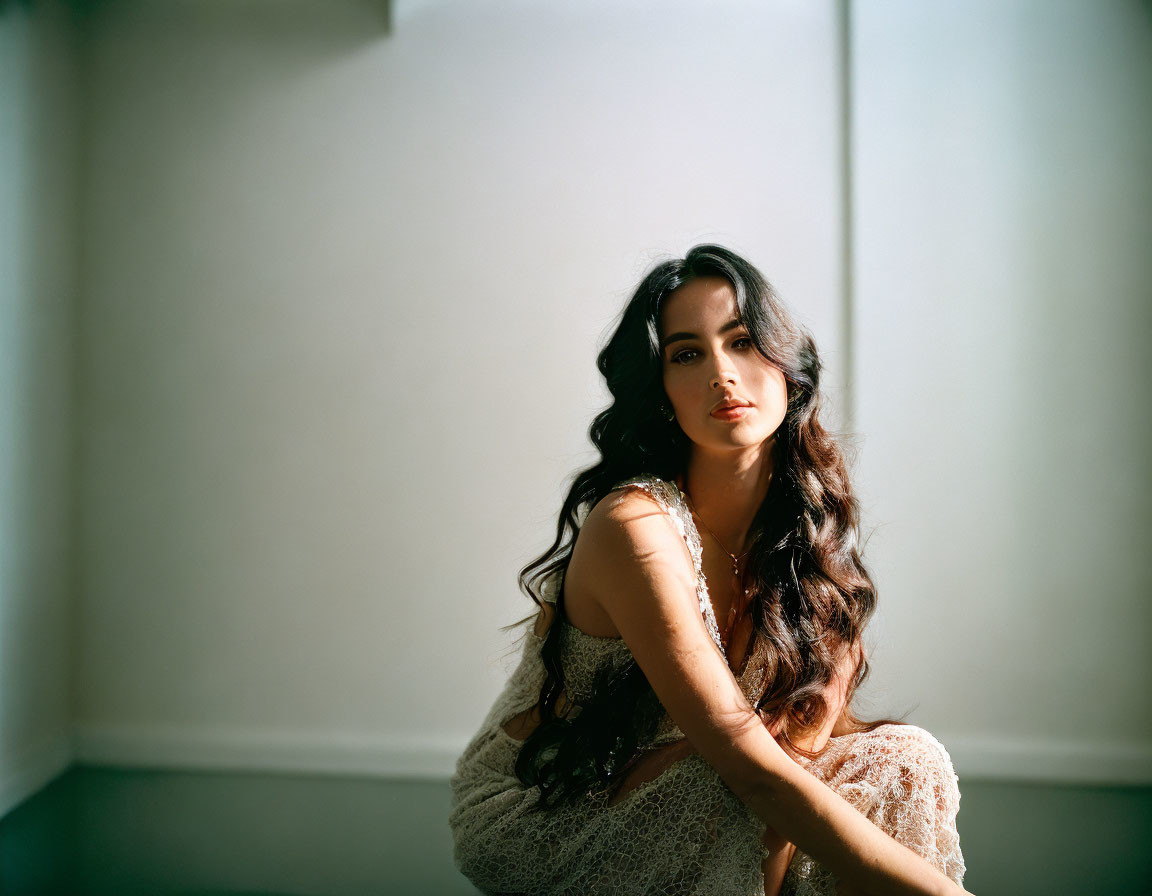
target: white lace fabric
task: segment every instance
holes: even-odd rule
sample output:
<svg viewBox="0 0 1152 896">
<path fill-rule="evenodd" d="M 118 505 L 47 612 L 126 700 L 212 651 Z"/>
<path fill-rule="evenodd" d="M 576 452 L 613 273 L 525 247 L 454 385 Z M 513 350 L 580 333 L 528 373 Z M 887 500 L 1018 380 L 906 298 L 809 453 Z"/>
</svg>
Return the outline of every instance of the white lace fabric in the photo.
<svg viewBox="0 0 1152 896">
<path fill-rule="evenodd" d="M 954 881 L 961 884 L 966 868 L 955 823 L 960 801 L 958 782 L 948 751 L 933 735 L 919 726 L 886 724 L 869 732 L 833 738 L 824 752 L 805 767 L 877 826 L 935 866 Z M 781 892 L 790 896 L 823 896 L 836 893 L 834 875 L 799 850 L 792 861 Z"/>
<path fill-rule="evenodd" d="M 687 755 L 610 806 L 607 790 L 591 792 L 573 804 L 537 813 L 538 787 L 525 788 L 513 771 L 521 743 L 504 732 L 502 725 L 536 703 L 546 674 L 539 651 L 544 641 L 529 628 L 520 661 L 477 732 L 460 757 L 451 780 L 452 802 L 449 818 L 457 866 L 483 893 L 579 896 L 763 896 L 764 824 L 740 801 L 701 755 Z M 912 725 L 883 725 L 870 732 L 833 738 L 822 755 L 804 766 L 872 821 L 956 881 L 962 882 L 964 863 L 954 822 L 959 806 L 958 784 L 948 752 L 930 733 Z M 602 665 L 632 662 L 623 639 L 589 636 L 558 617 L 562 630 L 561 659 L 567 695 L 579 705 Z M 695 566 L 702 619 L 718 650 L 721 640 L 702 571 L 702 544 L 681 491 L 673 483 L 645 475 L 619 484 L 640 486 L 668 512 L 687 545 Z M 821 865 L 799 851 L 791 864 L 781 893 L 787 896 L 832 896 L 836 879 Z M 647 749 L 684 737 L 667 715 Z M 543 585 L 544 599 L 554 603 L 558 581 L 551 579 Z M 752 700 L 758 682 L 750 672 L 740 684 Z"/>
</svg>

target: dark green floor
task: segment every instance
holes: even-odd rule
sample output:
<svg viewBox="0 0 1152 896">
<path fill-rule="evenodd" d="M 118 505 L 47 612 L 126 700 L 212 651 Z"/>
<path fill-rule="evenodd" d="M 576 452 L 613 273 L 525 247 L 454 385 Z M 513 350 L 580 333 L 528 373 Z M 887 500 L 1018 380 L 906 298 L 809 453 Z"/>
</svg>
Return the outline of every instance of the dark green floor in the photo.
<svg viewBox="0 0 1152 896">
<path fill-rule="evenodd" d="M 476 894 L 453 867 L 446 819 L 449 797 L 447 783 L 291 775 L 199 773 L 73 768 L 0 821 L 0 895 L 107 894 L 291 894 L 322 896 L 353 894 Z M 1054 894 L 1152 894 L 1152 788 L 1078 788 L 963 781 L 959 827 L 968 870 L 964 885 L 977 896 Z"/>
</svg>

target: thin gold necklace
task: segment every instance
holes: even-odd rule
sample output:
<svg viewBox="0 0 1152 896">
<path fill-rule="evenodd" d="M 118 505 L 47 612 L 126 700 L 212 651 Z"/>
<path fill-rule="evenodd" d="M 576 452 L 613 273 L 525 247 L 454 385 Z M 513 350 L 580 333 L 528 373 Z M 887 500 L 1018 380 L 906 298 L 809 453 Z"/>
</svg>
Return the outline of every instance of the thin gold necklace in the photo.
<svg viewBox="0 0 1152 896">
<path fill-rule="evenodd" d="M 715 534 L 707 525 L 695 510 L 690 497 L 686 492 L 682 492 L 689 506 L 690 511 L 710 535 L 725 554 L 729 556 L 733 563 L 733 575 L 739 580 L 740 576 L 739 567 L 739 561 L 749 553 L 750 548 L 738 556 L 728 552 Z M 730 604 L 727 622 L 723 630 L 719 631 L 723 652 L 727 653 L 729 637 L 736 620 L 737 602 L 735 597 Z"/>
<path fill-rule="evenodd" d="M 696 518 L 710 535 L 725 554 L 729 556 L 733 564 L 733 574 L 739 578 L 739 561 L 749 554 L 750 548 L 738 556 L 727 551 L 719 539 L 703 520 L 695 509 L 690 497 L 685 492 L 685 496 L 688 501 L 690 509 Z"/>
</svg>

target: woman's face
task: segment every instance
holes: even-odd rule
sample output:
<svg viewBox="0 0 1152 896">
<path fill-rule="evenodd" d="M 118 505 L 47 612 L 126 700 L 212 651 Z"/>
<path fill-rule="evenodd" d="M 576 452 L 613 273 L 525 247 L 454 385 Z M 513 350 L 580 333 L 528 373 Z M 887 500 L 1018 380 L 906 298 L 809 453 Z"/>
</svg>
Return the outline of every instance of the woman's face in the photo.
<svg viewBox="0 0 1152 896">
<path fill-rule="evenodd" d="M 757 351 L 743 324 L 738 322 L 738 309 L 734 289 L 724 277 L 710 276 L 693 279 L 670 293 L 661 310 L 661 358 L 664 387 L 679 424 L 690 440 L 699 448 L 723 451 L 758 446 L 774 434 L 786 415 L 787 386 L 784 374 Z M 738 410 L 724 411 L 723 404 L 733 401 L 746 405 Z"/>
</svg>

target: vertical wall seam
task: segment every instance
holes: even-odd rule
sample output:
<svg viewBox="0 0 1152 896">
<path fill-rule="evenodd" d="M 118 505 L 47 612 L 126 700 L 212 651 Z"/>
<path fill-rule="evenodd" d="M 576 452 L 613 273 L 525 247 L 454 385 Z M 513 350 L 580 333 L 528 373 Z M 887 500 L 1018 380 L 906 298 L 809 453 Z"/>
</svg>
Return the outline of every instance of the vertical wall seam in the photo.
<svg viewBox="0 0 1152 896">
<path fill-rule="evenodd" d="M 843 360 L 842 386 L 844 423 L 845 430 L 854 434 L 857 421 L 856 393 L 854 380 L 856 347 L 854 308 L 854 248 L 853 157 L 854 141 L 852 51 L 852 0 L 838 0 L 837 18 L 838 34 L 839 96 L 841 124 L 840 134 L 841 230 L 840 239 L 842 273 L 841 284 L 841 356 Z"/>
</svg>

